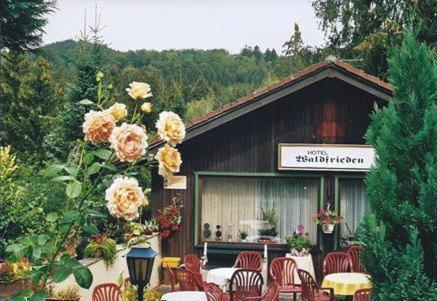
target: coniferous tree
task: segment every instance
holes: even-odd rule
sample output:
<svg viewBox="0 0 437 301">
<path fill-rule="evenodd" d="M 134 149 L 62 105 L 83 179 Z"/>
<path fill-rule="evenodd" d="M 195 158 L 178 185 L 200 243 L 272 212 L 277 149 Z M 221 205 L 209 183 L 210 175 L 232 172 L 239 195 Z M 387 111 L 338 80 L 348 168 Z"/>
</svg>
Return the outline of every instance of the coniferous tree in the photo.
<svg viewBox="0 0 437 301">
<path fill-rule="evenodd" d="M 82 100 L 87 99 L 93 102 L 97 101 L 96 100 L 97 82 L 96 77 L 97 73 L 103 69 L 103 47 L 105 46 L 101 38 L 100 33 L 102 29 L 96 11 L 95 25 L 88 28 L 85 25 L 79 41 L 76 45 L 74 65 L 77 76 L 70 82 L 67 88 L 67 94 L 68 102 L 63 108 L 59 108 L 60 114 L 59 122 L 58 126 L 54 128 L 52 132 L 46 136 L 44 143 L 49 153 L 55 157 L 61 159 L 65 159 L 77 139 L 82 138 L 82 130 L 83 116 L 86 110 L 85 106 L 78 104 Z M 89 39 L 89 31 L 92 35 Z"/>
<path fill-rule="evenodd" d="M 283 44 L 283 48 L 284 48 L 283 52 L 285 56 L 297 56 L 301 54 L 303 50 L 304 46 L 302 38 L 302 35 L 300 31 L 299 26 L 296 22 L 294 25 L 294 30 L 292 35 L 288 41 Z"/>
<path fill-rule="evenodd" d="M 390 80 L 394 87 L 394 98 L 384 110 L 377 109 L 372 118 L 372 122 L 366 135 L 367 141 L 374 146 L 377 154 L 376 166 L 369 173 L 367 177 L 368 192 L 373 214 L 364 220 L 359 232 L 364 245 L 362 260 L 372 279 L 374 300 L 437 300 L 436 269 L 437 239 L 437 71 L 435 57 L 426 46 L 418 42 L 414 33 L 410 31 L 406 33 L 401 49 L 397 48 L 389 62 Z"/>
<path fill-rule="evenodd" d="M 30 1 L 22 0 L 18 1 L 10 0 L 2 0 L 0 3 L 0 50 L 7 49 L 10 51 L 19 51 L 32 49 L 40 45 L 42 35 L 44 32 L 43 28 L 47 23 L 47 14 L 53 12 L 55 5 L 55 0 L 34 0 Z"/>
<path fill-rule="evenodd" d="M 27 157 L 42 154 L 42 147 L 44 135 L 47 133 L 50 122 L 50 115 L 56 102 L 54 95 L 53 75 L 50 67 L 47 61 L 42 58 L 38 58 L 33 61 L 28 55 L 12 53 L 6 56 L 1 60 L 3 61 L 0 73 L 2 79 L 1 88 L 2 100 L 0 106 L 1 115 L 0 124 L 0 138 L 2 144 L 12 145 L 15 150 L 22 153 L 27 153 Z"/>
</svg>

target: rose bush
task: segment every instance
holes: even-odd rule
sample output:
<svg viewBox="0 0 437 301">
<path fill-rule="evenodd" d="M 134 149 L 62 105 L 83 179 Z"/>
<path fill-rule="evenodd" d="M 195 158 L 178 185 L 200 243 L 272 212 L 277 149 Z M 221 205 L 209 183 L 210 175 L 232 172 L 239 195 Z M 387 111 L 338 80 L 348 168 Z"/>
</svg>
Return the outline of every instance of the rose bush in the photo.
<svg viewBox="0 0 437 301">
<path fill-rule="evenodd" d="M 101 200 L 106 200 L 106 207 L 111 215 L 117 218 L 130 221 L 139 217 L 139 209 L 145 202 L 144 190 L 135 177 L 139 168 L 138 163 L 144 166 L 152 163 L 150 157 L 145 157 L 148 137 L 142 123 L 143 115 L 150 110 L 140 109 L 143 105 L 136 101 L 133 113 L 129 114 L 124 104 L 116 103 L 107 97 L 103 84 L 104 74 L 99 72 L 98 76 L 97 103 L 85 99 L 78 104 L 88 106 L 92 109 L 85 114 L 83 125 L 84 140 L 75 151 L 75 157 L 66 163 L 48 166 L 44 173 L 54 181 L 65 185 L 65 208 L 59 212 L 51 212 L 46 215 L 47 228 L 46 233 L 30 235 L 19 242 L 8 246 L 6 250 L 9 260 L 14 261 L 28 259 L 34 267 L 29 273 L 33 286 L 40 289 L 33 291 L 27 288 L 14 300 L 44 300 L 46 294 L 45 289 L 48 282 L 61 282 L 72 274 L 80 287 L 89 288 L 92 282 L 92 275 L 89 269 L 73 258 L 70 245 L 74 233 L 81 233 L 88 236 L 98 234 L 97 222 L 107 216 L 99 210 Z M 185 128 L 179 117 L 171 112 L 166 112 L 165 122 L 160 122 L 158 130 L 162 138 L 173 145 L 166 144 L 158 151 L 158 158 L 162 176 L 169 177 L 179 170 L 181 159 L 179 152 L 173 147 L 182 141 L 185 135 Z M 132 99 L 141 100 L 153 96 L 150 87 L 147 83 L 132 82 L 126 90 Z"/>
</svg>

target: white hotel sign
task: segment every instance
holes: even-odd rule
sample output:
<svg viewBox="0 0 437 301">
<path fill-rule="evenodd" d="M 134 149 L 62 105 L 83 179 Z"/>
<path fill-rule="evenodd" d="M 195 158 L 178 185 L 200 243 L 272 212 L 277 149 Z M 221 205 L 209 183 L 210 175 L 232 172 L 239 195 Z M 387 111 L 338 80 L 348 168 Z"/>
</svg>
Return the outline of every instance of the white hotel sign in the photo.
<svg viewBox="0 0 437 301">
<path fill-rule="evenodd" d="M 279 158 L 278 160 L 279 170 L 313 170 L 320 171 L 324 170 L 341 171 L 353 171 L 357 172 L 368 171 L 374 163 L 375 159 L 375 152 L 372 146 L 368 145 L 352 145 L 330 144 L 284 144 L 280 143 L 278 154 Z"/>
</svg>

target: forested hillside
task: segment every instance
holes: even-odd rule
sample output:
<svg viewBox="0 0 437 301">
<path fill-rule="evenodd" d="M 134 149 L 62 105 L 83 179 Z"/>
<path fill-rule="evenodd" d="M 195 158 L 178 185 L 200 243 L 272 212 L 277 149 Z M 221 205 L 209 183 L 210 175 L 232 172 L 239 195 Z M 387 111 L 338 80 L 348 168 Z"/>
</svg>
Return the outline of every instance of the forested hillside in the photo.
<svg viewBox="0 0 437 301">
<path fill-rule="evenodd" d="M 247 47 L 235 56 L 223 49 L 205 50 L 196 50 L 192 49 L 156 51 L 143 50 L 124 52 L 117 51 L 103 45 L 100 50 L 101 69 L 107 75 L 114 86 L 114 92 L 118 94 L 133 80 L 142 80 L 151 84 L 154 92 L 154 104 L 159 107 L 175 110 L 189 120 L 197 116 L 245 95 L 256 89 L 295 72 L 299 69 L 322 58 L 309 51 L 305 57 L 298 62 L 294 59 L 278 55 L 276 51 L 267 49 L 263 54 L 258 47 Z M 78 43 L 72 40 L 68 40 L 48 45 L 40 48 L 37 55 L 46 59 L 53 67 L 73 76 L 77 75 L 77 60 L 82 59 Z"/>
</svg>

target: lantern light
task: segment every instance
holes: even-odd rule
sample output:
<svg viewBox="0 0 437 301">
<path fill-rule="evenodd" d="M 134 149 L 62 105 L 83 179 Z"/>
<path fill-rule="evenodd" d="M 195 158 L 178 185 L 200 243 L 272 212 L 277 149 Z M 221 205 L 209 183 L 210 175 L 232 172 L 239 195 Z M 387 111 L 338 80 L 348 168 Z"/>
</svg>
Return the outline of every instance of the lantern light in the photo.
<svg viewBox="0 0 437 301">
<path fill-rule="evenodd" d="M 138 291 L 138 301 L 143 301 L 143 291 L 145 286 L 150 283 L 150 280 L 154 262 L 155 257 L 158 253 L 150 247 L 132 247 L 128 253 L 126 257 L 130 278 L 133 285 L 137 285 Z"/>
</svg>

